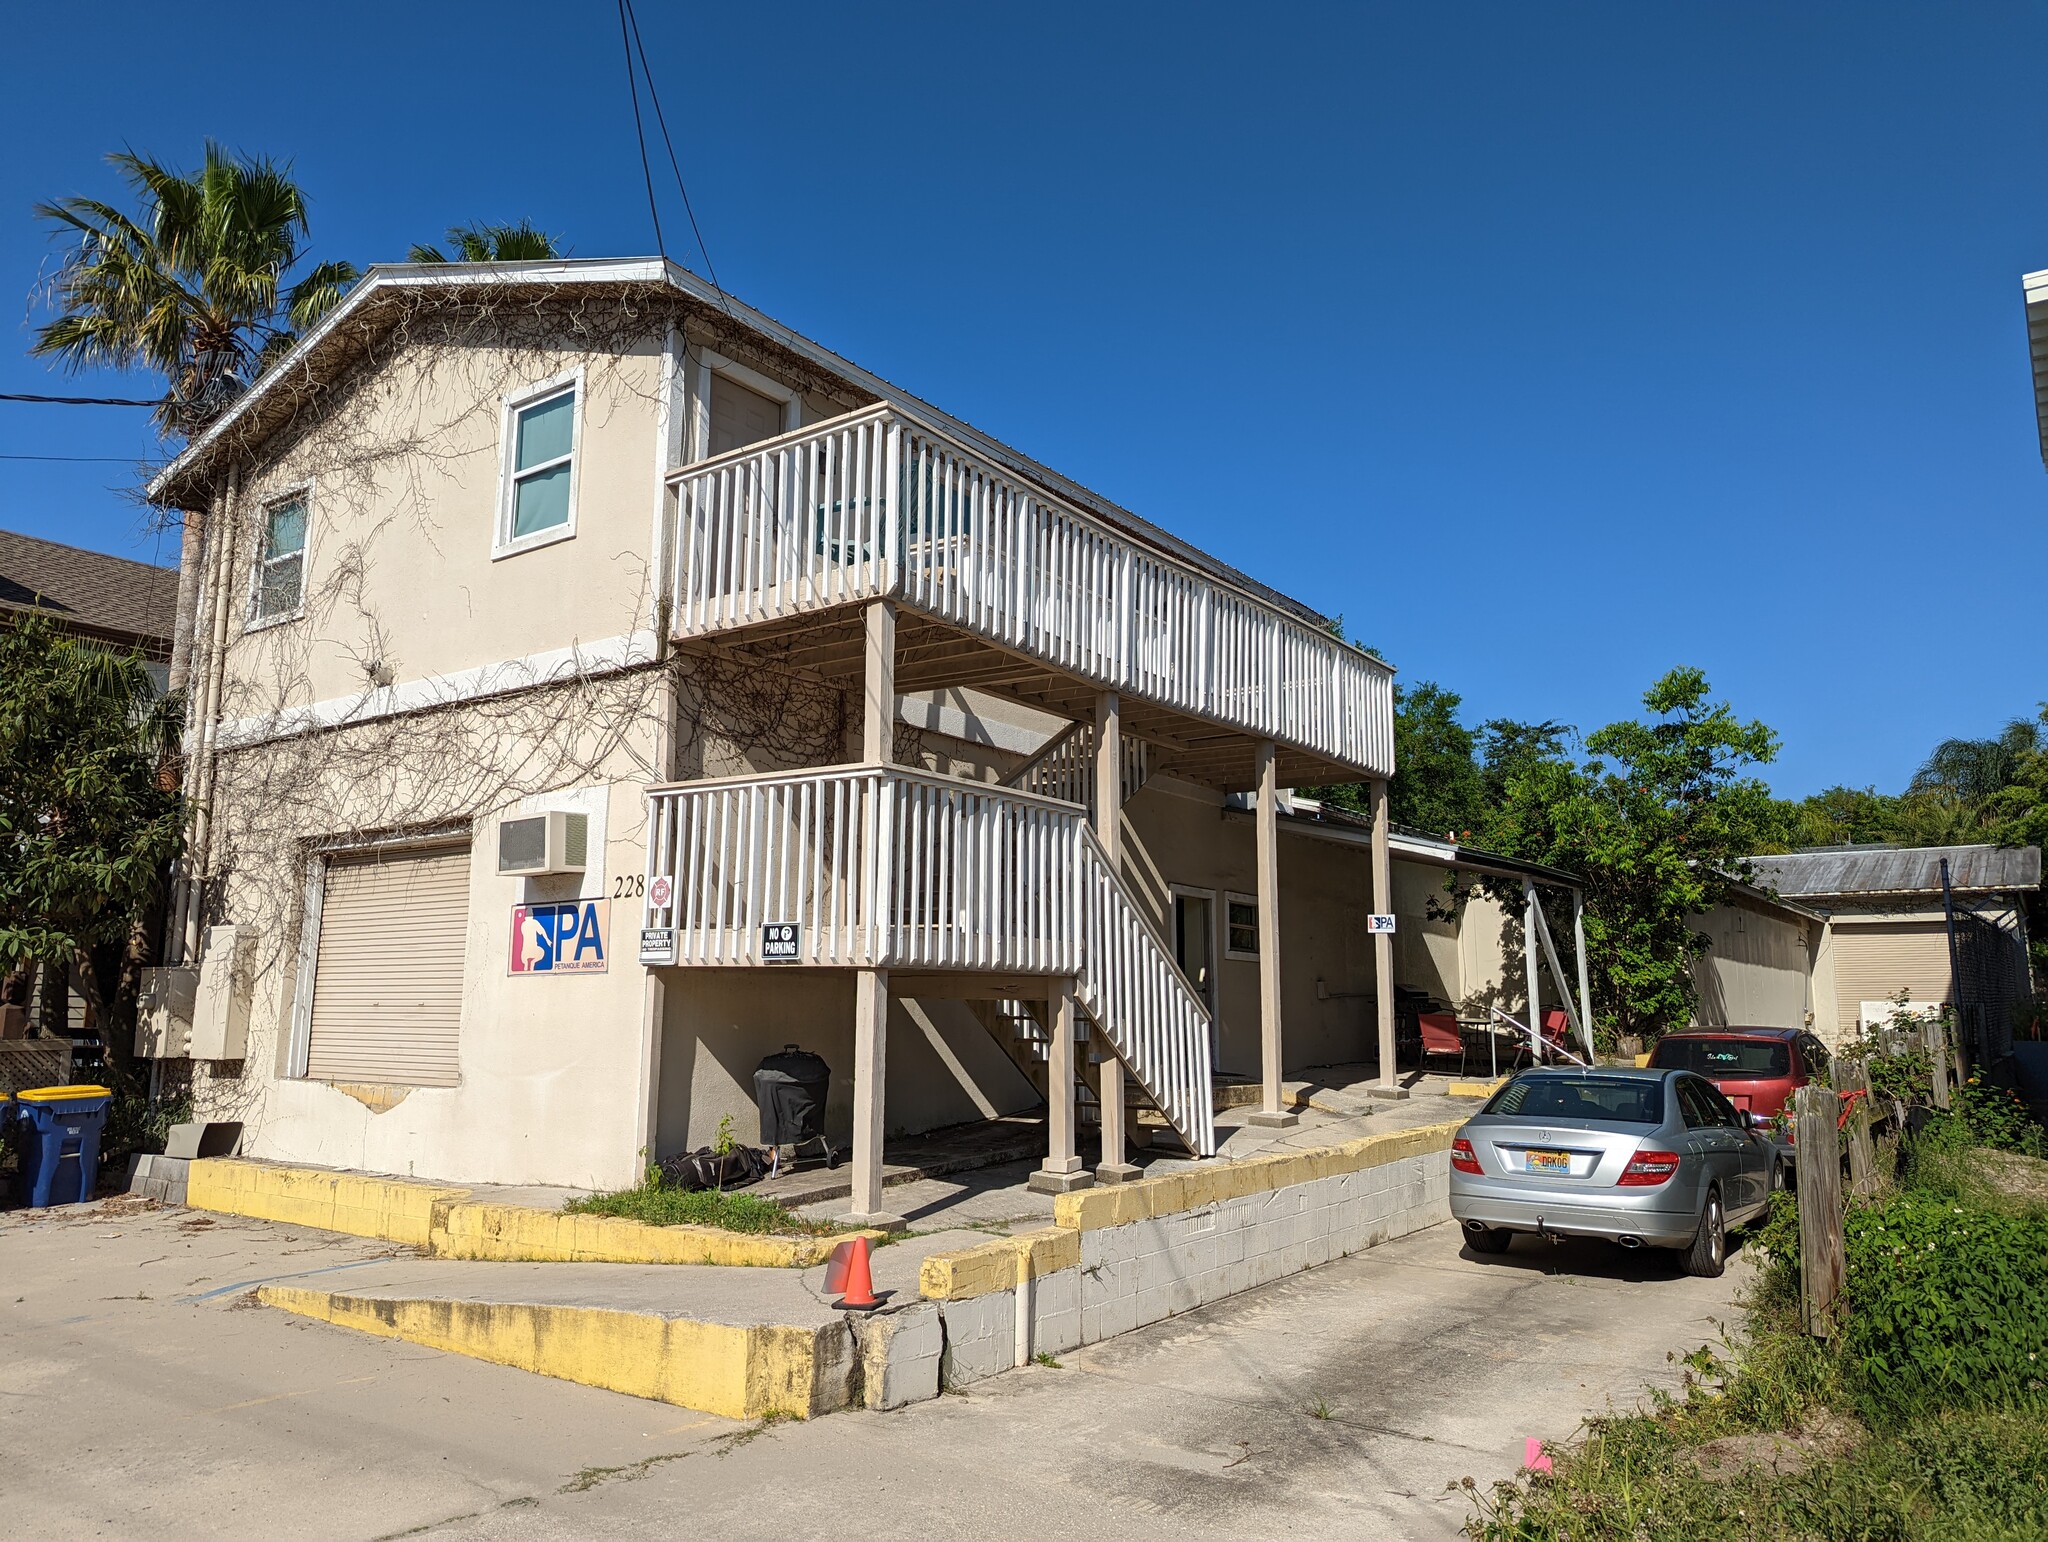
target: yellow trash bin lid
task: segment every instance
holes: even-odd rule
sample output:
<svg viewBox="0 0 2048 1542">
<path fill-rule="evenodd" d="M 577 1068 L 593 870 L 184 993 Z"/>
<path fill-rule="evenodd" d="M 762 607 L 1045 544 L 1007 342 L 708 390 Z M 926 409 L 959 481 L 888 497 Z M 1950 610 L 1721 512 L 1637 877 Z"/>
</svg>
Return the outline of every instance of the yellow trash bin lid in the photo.
<svg viewBox="0 0 2048 1542">
<path fill-rule="evenodd" d="M 24 1090 L 15 1096 L 17 1102 L 47 1103 L 74 1101 L 98 1097 L 111 1097 L 110 1090 L 102 1086 L 82 1084 L 56 1087 L 48 1087 Z"/>
</svg>

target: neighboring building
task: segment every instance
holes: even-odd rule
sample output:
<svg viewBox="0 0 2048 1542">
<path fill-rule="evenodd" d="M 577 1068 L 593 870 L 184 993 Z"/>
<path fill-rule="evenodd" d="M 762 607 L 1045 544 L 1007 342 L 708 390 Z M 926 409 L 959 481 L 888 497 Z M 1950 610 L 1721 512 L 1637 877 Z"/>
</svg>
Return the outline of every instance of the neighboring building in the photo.
<svg viewBox="0 0 2048 1542">
<path fill-rule="evenodd" d="M 1695 927 L 1710 943 L 1693 968 L 1697 997 L 1694 1025 L 1709 1027 L 1817 1028 L 1822 1037 L 1832 1039 L 1833 1003 L 1820 967 L 1828 946 L 1829 924 L 1823 913 L 1747 883 L 1737 883 L 1724 902 L 1697 919 Z"/>
<path fill-rule="evenodd" d="M 2042 883 L 2040 848 L 1979 845 L 1915 848 L 1859 844 L 1751 858 L 1758 884 L 1827 918 L 1827 932 L 1816 958 L 1817 1033 L 1832 1045 L 1853 1034 L 1902 990 L 1915 1002 L 1959 1005 L 1965 1030 L 1989 1059 L 2004 1054 L 2016 1005 L 2032 995 L 2023 897 Z M 1949 911 L 1944 905 L 1942 861 L 1948 862 L 1956 952 L 1962 976 L 1960 994 L 1951 965 Z"/>
<path fill-rule="evenodd" d="M 457 1180 L 623 1186 L 646 1161 L 753 1125 L 755 1065 L 795 1041 L 832 1065 L 828 1127 L 853 1144 L 854 1211 L 880 1214 L 880 1138 L 1050 1104 L 1046 1186 L 1079 1183 L 1074 1110 L 1100 1097 L 1106 1177 L 1121 1164 L 1126 1081 L 1199 1151 L 1210 1148 L 1213 1074 L 1256 1075 L 1276 1119 L 1282 1068 L 1372 1059 L 1391 1038 L 1391 998 L 1363 1013 L 1393 942 L 1365 924 L 1392 901 L 1361 876 L 1358 853 L 1278 840 L 1287 786 L 1385 780 L 1393 773 L 1391 669 L 1336 639 L 1327 620 L 660 260 L 376 268 L 151 486 L 159 503 L 206 513 L 195 652 L 191 766 L 194 880 L 172 926 L 171 959 L 144 1034 L 158 1054 L 190 1053 L 201 1111 L 242 1120 L 252 1155 Z M 1292 498 L 1276 465 L 1274 509 Z"/>
<path fill-rule="evenodd" d="M 0 627 L 25 613 L 39 612 L 65 633 L 142 654 L 160 691 L 166 684 L 178 578 L 177 571 L 0 529 Z M 7 998 L 0 1001 L 0 1036 L 47 1032 L 85 1038 L 94 1034 L 90 1009 L 71 979 L 60 985 L 56 974 L 40 967 L 6 983 Z"/>
<path fill-rule="evenodd" d="M 178 577 L 177 571 L 0 529 L 0 625 L 27 611 L 40 612 L 65 631 L 119 648 L 138 650 L 152 665 L 161 687 L 170 650 Z"/>
</svg>

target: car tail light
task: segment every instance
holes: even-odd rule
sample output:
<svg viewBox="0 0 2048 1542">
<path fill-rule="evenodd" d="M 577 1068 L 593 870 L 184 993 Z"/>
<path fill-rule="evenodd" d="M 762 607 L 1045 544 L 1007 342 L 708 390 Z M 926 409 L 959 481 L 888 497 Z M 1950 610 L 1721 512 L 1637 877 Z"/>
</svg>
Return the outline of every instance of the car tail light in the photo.
<svg viewBox="0 0 2048 1542">
<path fill-rule="evenodd" d="M 1620 1186 L 1656 1186 L 1668 1181 L 1678 1169 L 1681 1160 L 1677 1153 L 1659 1150 L 1639 1150 L 1629 1160 L 1623 1172 L 1617 1181 Z"/>
<path fill-rule="evenodd" d="M 1468 1140 L 1462 1137 L 1454 1139 L 1451 1150 L 1451 1165 L 1454 1171 L 1474 1175 L 1482 1175 L 1483 1171 Z"/>
</svg>

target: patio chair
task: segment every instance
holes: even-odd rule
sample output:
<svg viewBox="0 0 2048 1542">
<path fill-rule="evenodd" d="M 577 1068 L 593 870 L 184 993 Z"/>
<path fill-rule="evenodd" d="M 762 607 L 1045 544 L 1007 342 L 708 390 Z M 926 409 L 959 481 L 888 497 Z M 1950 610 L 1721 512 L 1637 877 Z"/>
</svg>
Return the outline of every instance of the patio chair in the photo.
<svg viewBox="0 0 2048 1542">
<path fill-rule="evenodd" d="M 1544 1009 L 1541 1031 L 1546 1051 L 1553 1054 L 1559 1054 L 1569 1049 L 1568 1029 L 1569 1025 L 1569 1015 L 1562 1007 Z"/>
<path fill-rule="evenodd" d="M 1466 1039 L 1459 1026 L 1455 1014 L 1448 1012 L 1427 1012 L 1418 1014 L 1417 1018 L 1421 1042 L 1421 1054 L 1424 1061 L 1434 1056 L 1454 1056 L 1458 1058 L 1460 1075 L 1464 1074 L 1466 1067 Z"/>
</svg>

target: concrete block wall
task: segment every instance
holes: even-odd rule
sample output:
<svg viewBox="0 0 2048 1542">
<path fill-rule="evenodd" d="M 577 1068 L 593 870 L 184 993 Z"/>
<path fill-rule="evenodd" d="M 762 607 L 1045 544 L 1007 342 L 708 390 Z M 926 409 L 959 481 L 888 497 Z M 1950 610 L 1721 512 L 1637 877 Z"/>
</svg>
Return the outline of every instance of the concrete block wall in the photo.
<svg viewBox="0 0 2048 1542">
<path fill-rule="evenodd" d="M 1061 1209 L 1062 1226 L 927 1260 L 920 1284 L 939 1310 L 945 1340 L 940 1372 L 945 1386 L 960 1386 L 1013 1367 L 1040 1353 L 1060 1353 L 1150 1324 L 1448 1219 L 1448 1147 L 1454 1124 L 1308 1153 L 1225 1166 L 1099 1192 L 1100 1200 Z M 1164 1207 L 1191 1197 L 1207 1200 L 1179 1210 Z"/>
</svg>

